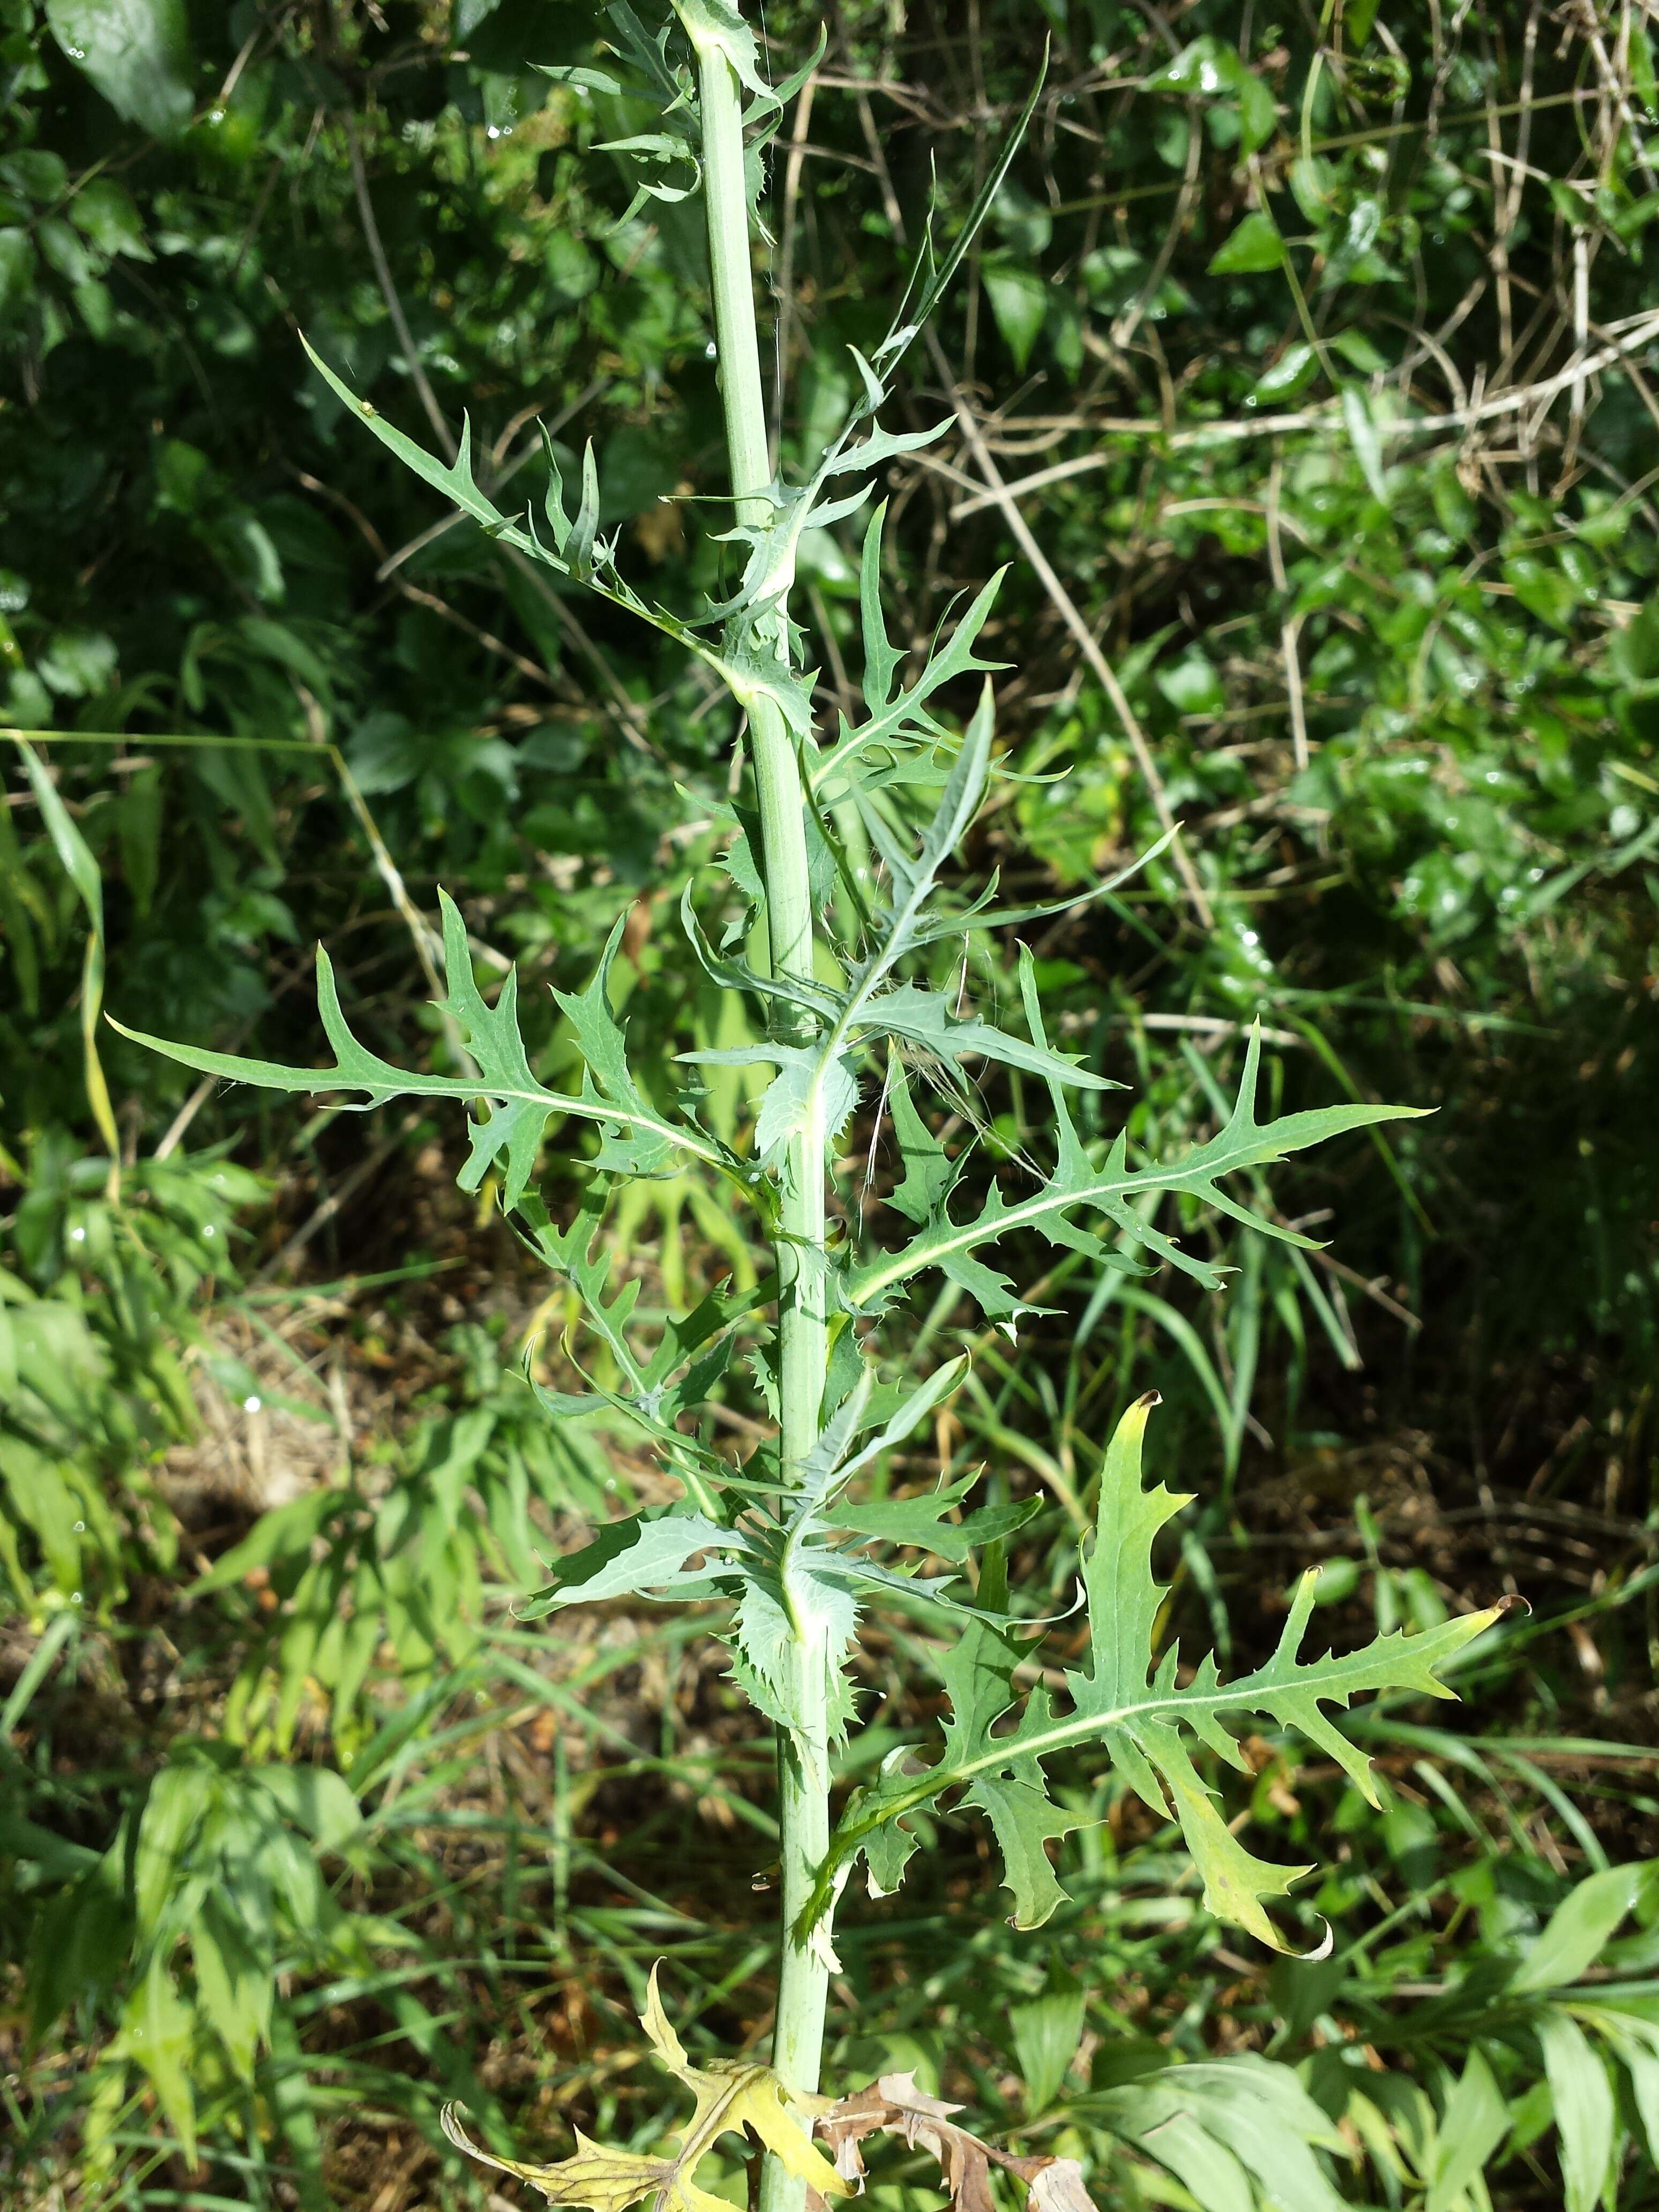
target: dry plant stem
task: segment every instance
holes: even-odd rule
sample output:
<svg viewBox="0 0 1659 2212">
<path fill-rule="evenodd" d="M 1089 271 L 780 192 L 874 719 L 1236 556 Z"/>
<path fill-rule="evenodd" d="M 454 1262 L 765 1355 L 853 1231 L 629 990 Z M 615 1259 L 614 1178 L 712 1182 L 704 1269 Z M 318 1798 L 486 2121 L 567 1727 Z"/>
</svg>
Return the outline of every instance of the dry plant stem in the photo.
<svg viewBox="0 0 1659 2212">
<path fill-rule="evenodd" d="M 355 119 L 349 111 L 344 118 L 349 158 L 359 215 L 380 291 L 420 400 L 446 459 L 453 462 L 456 451 L 455 441 L 428 378 L 394 284 L 374 215 Z"/>
<path fill-rule="evenodd" d="M 738 82 L 719 42 L 695 33 L 703 131 L 704 179 L 719 371 L 733 493 L 739 522 L 763 526 L 771 520 L 771 468 L 757 333 Z M 782 1942 L 772 2065 L 789 2087 L 812 2092 L 818 2083 L 829 1972 L 802 1923 L 830 1838 L 826 1656 L 804 1641 L 798 1646 L 799 1727 L 780 1744 Z M 826 1168 L 824 1129 L 817 1117 L 790 1140 L 782 1173 L 778 1267 L 781 1464 L 786 1480 L 805 1462 L 818 1440 L 827 1362 L 825 1286 Z M 761 830 L 769 946 L 775 973 L 812 976 L 813 937 L 803 787 L 793 740 L 775 704 L 757 697 L 748 708 Z M 805 2186 L 769 2154 L 763 2183 L 762 2212 L 798 2212 Z M 782 604 L 763 618 L 777 624 L 780 650 L 786 649 Z"/>
<path fill-rule="evenodd" d="M 1123 727 L 1164 831 L 1176 833 L 1170 850 L 1197 921 L 1206 931 L 1213 927 L 1213 915 L 1198 873 L 1178 835 L 1178 826 L 1146 738 L 1115 675 L 1095 637 L 1030 530 L 985 441 L 975 414 L 951 372 L 936 334 L 930 329 L 926 335 L 929 349 L 975 462 L 988 487 L 988 500 L 1000 507 L 1010 530 L 1079 647 Z"/>
</svg>

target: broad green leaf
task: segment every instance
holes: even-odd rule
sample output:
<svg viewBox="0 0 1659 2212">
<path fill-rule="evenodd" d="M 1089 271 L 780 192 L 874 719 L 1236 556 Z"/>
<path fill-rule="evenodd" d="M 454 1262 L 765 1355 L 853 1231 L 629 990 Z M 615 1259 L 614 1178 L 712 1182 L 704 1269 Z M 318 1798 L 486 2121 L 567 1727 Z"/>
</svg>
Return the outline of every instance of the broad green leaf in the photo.
<svg viewBox="0 0 1659 2212">
<path fill-rule="evenodd" d="M 1203 2212 L 1256 2212 L 1259 2202 L 1246 2170 L 1226 2146 L 1216 2141 L 1191 2112 L 1178 2110 L 1160 2112 L 1154 2126 L 1142 2139 L 1135 2130 L 1135 2122 L 1126 2114 L 1119 2121 L 1120 2131 L 1149 2155 L 1154 2157 L 1182 2183 Z"/>
<path fill-rule="evenodd" d="M 981 265 L 981 278 L 997 328 L 1013 358 L 1017 371 L 1024 372 L 1048 314 L 1048 285 L 1039 269 L 1013 256 L 987 256 Z"/>
<path fill-rule="evenodd" d="M 173 136 L 189 124 L 194 102 L 195 67 L 185 0 L 46 0 L 46 17 L 58 46 L 122 116 L 159 138 Z"/>
<path fill-rule="evenodd" d="M 1621 683 L 1637 686 L 1659 678 L 1659 598 L 1649 599 L 1624 627 L 1614 631 L 1607 642 L 1607 655 L 1610 669 Z"/>
<path fill-rule="evenodd" d="M 147 1941 L 155 1937 L 175 1898 L 177 1872 L 191 1838 L 210 1809 L 216 1791 L 211 1770 L 196 1764 L 168 1764 L 155 1776 L 143 1806 L 132 1868 L 134 1907 L 140 1933 Z"/>
<path fill-rule="evenodd" d="M 1210 274 L 1257 273 L 1282 266 L 1286 255 L 1282 238 L 1271 216 L 1263 210 L 1247 214 L 1212 256 L 1207 266 Z"/>
<path fill-rule="evenodd" d="M 276 1987 L 269 1960 L 258 1956 L 236 1921 L 234 1899 L 222 1902 L 212 1899 L 191 1930 L 191 1955 L 204 2011 L 230 2059 L 233 2069 L 243 2081 L 252 2081 L 257 2053 L 268 2032 Z"/>
<path fill-rule="evenodd" d="M 1551 2007 L 1540 2014 L 1536 2024 L 1559 2134 L 1565 2212 L 1593 2212 L 1601 2196 L 1613 2153 L 1617 2111 L 1606 2067 L 1577 2022 L 1567 2012 Z"/>
<path fill-rule="evenodd" d="M 1316 377 L 1319 364 L 1311 346 L 1303 341 L 1289 345 L 1276 362 L 1262 373 L 1255 384 L 1250 397 L 1258 404 L 1268 403 L 1283 404 L 1300 395 Z"/>
<path fill-rule="evenodd" d="M 1206 2212 L 1232 2212 L 1240 2168 L 1254 2180 L 1263 2206 L 1279 2212 L 1340 2212 L 1343 2201 L 1327 2178 L 1315 2154 L 1319 2148 L 1343 2155 L 1343 2140 L 1288 2066 L 1249 2053 L 1217 2061 L 1164 2067 L 1091 2100 L 1102 2108 L 1114 2129 L 1146 2154 L 1164 2162 L 1197 2192 L 1203 2187 L 1218 2187 L 1214 2199 L 1199 2194 Z M 1220 2160 L 1206 2155 L 1206 2148 L 1222 2153 Z"/>
<path fill-rule="evenodd" d="M 1237 103 L 1241 141 L 1246 153 L 1256 152 L 1272 134 L 1277 118 L 1271 89 L 1247 65 L 1237 49 L 1216 36 L 1206 35 L 1195 40 L 1146 80 L 1146 89 L 1181 92 L 1191 96 Z"/>
<path fill-rule="evenodd" d="M 195 2011 L 173 1984 L 161 1954 L 152 1954 L 146 1970 L 123 2008 L 119 2049 L 148 2075 L 165 2118 L 176 2134 L 186 2159 L 194 2163 L 196 2140 L 196 2106 L 192 2080 L 196 2033 Z"/>
<path fill-rule="evenodd" d="M 1582 595 L 1569 574 L 1561 567 L 1530 555 L 1517 554 L 1504 561 L 1503 574 L 1519 603 L 1550 626 L 1564 632 L 1570 629 Z"/>
<path fill-rule="evenodd" d="M 1389 496 L 1383 463 L 1382 436 L 1364 389 L 1352 385 L 1345 385 L 1340 396 L 1341 410 L 1352 445 L 1369 486 L 1378 501 L 1386 503 Z"/>
<path fill-rule="evenodd" d="M 337 1852 L 362 1831 L 362 1814 L 356 1796 L 343 1776 L 333 1769 L 313 1765 L 271 1765 L 251 1769 L 248 1779 L 274 1801 L 286 1820 L 303 1831 L 323 1852 Z"/>
<path fill-rule="evenodd" d="M 1039 1996 L 1012 2008 L 1010 2018 L 1015 2050 L 1018 2058 L 1027 2112 L 1035 2117 L 1050 2105 L 1079 2051 L 1086 2008 L 1087 1991 L 1057 1960 L 1051 1967 L 1048 1983 Z"/>
<path fill-rule="evenodd" d="M 1509 1985 L 1512 1993 L 1529 1993 L 1552 1989 L 1575 1981 L 1593 1965 L 1622 1920 L 1659 1886 L 1659 1864 L 1650 1862 L 1612 1867 L 1580 1881 L 1526 1951 Z"/>
<path fill-rule="evenodd" d="M 1462 2074 L 1448 2099 L 1437 2135 L 1424 2212 L 1454 2212 L 1465 2191 L 1483 2171 L 1486 2161 L 1510 2130 L 1510 2109 L 1479 2046 L 1470 2049 Z"/>
</svg>

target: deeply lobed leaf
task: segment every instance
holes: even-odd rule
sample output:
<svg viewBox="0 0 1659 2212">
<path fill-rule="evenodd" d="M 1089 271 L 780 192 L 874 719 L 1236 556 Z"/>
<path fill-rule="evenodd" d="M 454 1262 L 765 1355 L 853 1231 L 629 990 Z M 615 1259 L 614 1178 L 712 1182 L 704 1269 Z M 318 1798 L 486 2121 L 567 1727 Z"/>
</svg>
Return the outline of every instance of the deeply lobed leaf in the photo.
<svg viewBox="0 0 1659 2212">
<path fill-rule="evenodd" d="M 577 2148 L 572 2157 L 539 2166 L 494 2155 L 471 2142 L 453 2105 L 445 2107 L 441 2123 L 450 2141 L 481 2164 L 526 2181 L 550 2203 L 588 2207 L 591 2212 L 622 2212 L 649 2197 L 656 2212 L 730 2212 L 724 2200 L 696 2185 L 696 2169 L 722 2133 L 750 2134 L 821 2197 L 852 2194 L 851 2185 L 811 2143 L 806 2129 L 817 2100 L 799 2098 L 766 2066 L 719 2059 L 694 2068 L 662 2009 L 654 1966 L 641 2021 L 662 2065 L 694 2094 L 695 2109 L 690 2121 L 677 2133 L 679 2148 L 672 2155 L 653 2156 L 611 2149 L 574 2130 Z"/>
<path fill-rule="evenodd" d="M 471 1127 L 470 1156 L 459 1178 L 463 1188 L 476 1189 L 490 1167 L 500 1165 L 505 1206 L 514 1207 L 524 1195 L 549 1118 L 569 1115 L 597 1122 L 608 1135 L 599 1162 L 635 1173 L 660 1172 L 678 1152 L 738 1176 L 737 1165 L 712 1139 L 664 1120 L 646 1101 L 627 1070 L 622 1030 L 610 1012 L 604 982 L 621 933 L 614 930 L 592 984 L 580 995 L 556 994 L 572 1021 L 586 1066 L 580 1097 L 549 1091 L 533 1076 L 517 1022 L 515 975 L 510 970 L 493 1009 L 477 989 L 461 916 L 442 892 L 447 996 L 443 1002 L 478 1066 L 477 1077 L 447 1077 L 398 1068 L 362 1046 L 346 1023 L 328 956 L 319 945 L 317 955 L 319 1011 L 336 1060 L 329 1067 L 304 1069 L 177 1044 L 112 1022 L 120 1033 L 185 1066 L 225 1079 L 292 1093 L 359 1091 L 371 1106 L 411 1096 L 485 1102 L 485 1115 Z"/>
<path fill-rule="evenodd" d="M 1165 1593 L 1152 1571 L 1154 1540 L 1187 1499 L 1141 1481 L 1141 1440 L 1155 1395 L 1129 1408 L 1111 1442 L 1102 1478 L 1097 1527 L 1082 1572 L 1090 1618 L 1090 1664 L 1066 1677 L 1072 1711 L 1060 1714 L 1042 1686 L 1019 1703 L 1014 1676 L 1030 1649 L 1015 1626 L 975 1620 L 941 1664 L 952 1711 L 938 1760 L 917 1774 L 892 1761 L 876 1786 L 854 1801 L 832 1841 L 819 1887 L 826 1894 L 849 1858 L 864 1850 L 882 1892 L 892 1887 L 909 1850 L 886 1832 L 907 1816 L 958 1787 L 993 1820 L 1020 1926 L 1039 1925 L 1064 1895 L 1048 1862 L 1045 1844 L 1077 1822 L 1048 1799 L 1042 1762 L 1060 1752 L 1097 1743 L 1152 1810 L 1178 1821 L 1204 1886 L 1206 1908 L 1277 1949 L 1285 1948 L 1263 1904 L 1285 1895 L 1308 1869 L 1279 1867 L 1255 1857 L 1231 1832 L 1211 1790 L 1193 1765 L 1192 1739 L 1242 1769 L 1247 1765 L 1224 1717 L 1247 1713 L 1299 1733 L 1333 1757 L 1375 1803 L 1370 1763 L 1329 1717 L 1364 1692 L 1451 1696 L 1440 1676 L 1446 1663 L 1507 1610 L 1503 1603 L 1410 1637 L 1395 1631 L 1352 1653 L 1304 1661 L 1299 1649 L 1313 1606 L 1314 1575 L 1304 1578 L 1273 1657 L 1250 1674 L 1224 1685 L 1207 1655 L 1188 1683 L 1178 1683 L 1176 1648 L 1157 1658 L 1154 1628 Z"/>
</svg>

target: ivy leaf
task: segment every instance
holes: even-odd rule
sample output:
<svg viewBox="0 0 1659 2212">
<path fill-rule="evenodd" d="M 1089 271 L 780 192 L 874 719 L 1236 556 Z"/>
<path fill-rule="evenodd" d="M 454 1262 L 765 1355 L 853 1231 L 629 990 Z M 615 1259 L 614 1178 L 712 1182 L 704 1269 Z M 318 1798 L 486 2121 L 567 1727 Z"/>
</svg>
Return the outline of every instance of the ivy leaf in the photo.
<svg viewBox="0 0 1659 2212">
<path fill-rule="evenodd" d="M 441 2114 L 447 2139 L 481 2164 L 528 2182 L 550 2203 L 588 2207 L 591 2212 L 623 2212 L 649 2197 L 655 2212 L 731 2212 L 724 2200 L 696 2185 L 695 2170 L 721 2134 L 748 2132 L 820 2197 L 850 2195 L 853 2188 L 811 2143 L 808 2132 L 816 2100 L 799 2100 L 767 2066 L 718 2059 L 694 2068 L 662 2010 L 654 1966 L 641 2021 L 662 2065 L 694 2094 L 696 2109 L 689 2124 L 677 2133 L 678 2149 L 671 2156 L 652 2156 L 610 2149 L 574 2131 L 577 2150 L 569 2159 L 541 2166 L 494 2156 L 470 2141 L 452 2104 Z"/>
</svg>

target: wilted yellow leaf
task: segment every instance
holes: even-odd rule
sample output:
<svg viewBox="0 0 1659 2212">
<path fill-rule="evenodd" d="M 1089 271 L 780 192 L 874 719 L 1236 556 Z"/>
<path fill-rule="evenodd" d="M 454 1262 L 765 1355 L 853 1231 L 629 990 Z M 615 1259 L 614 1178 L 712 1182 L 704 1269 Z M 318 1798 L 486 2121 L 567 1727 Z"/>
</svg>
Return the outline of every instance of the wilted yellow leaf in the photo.
<svg viewBox="0 0 1659 2212">
<path fill-rule="evenodd" d="M 656 2157 L 608 2149 L 575 2131 L 577 2151 L 568 2159 L 542 2167 L 495 2157 L 476 2146 L 463 2130 L 453 2106 L 445 2108 L 442 2123 L 448 2139 L 480 2162 L 529 2182 L 552 2203 L 588 2207 L 591 2212 L 622 2212 L 648 2197 L 655 2212 L 732 2212 L 726 2202 L 697 2187 L 693 2178 L 696 2166 L 722 2133 L 748 2131 L 821 2197 L 851 2194 L 852 2188 L 812 2145 L 805 2129 L 821 2100 L 795 2099 L 768 2067 L 736 2061 L 711 2061 L 704 2069 L 693 2068 L 662 2008 L 653 1968 L 641 2022 L 663 2064 L 693 2092 L 696 2105 L 690 2123 L 678 2134 L 678 2149 L 672 2156 Z M 790 2106 L 804 2114 L 798 2122 Z"/>
</svg>

